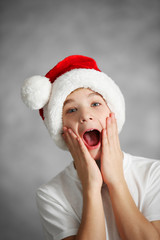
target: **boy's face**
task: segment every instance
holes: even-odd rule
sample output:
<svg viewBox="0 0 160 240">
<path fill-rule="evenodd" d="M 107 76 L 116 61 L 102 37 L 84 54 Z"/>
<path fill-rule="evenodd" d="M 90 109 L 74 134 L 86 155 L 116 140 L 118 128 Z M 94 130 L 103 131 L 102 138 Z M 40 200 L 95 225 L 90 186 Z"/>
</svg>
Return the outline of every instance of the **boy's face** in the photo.
<svg viewBox="0 0 160 240">
<path fill-rule="evenodd" d="M 106 119 L 111 111 L 104 100 L 101 95 L 89 89 L 85 88 L 81 88 L 76 90 L 69 95 L 67 97 L 64 103 L 63 110 L 63 126 L 67 127 L 72 129 L 76 135 L 80 137 L 83 141 L 91 155 L 95 160 L 99 160 L 101 155 L 101 132 L 103 128 L 106 128 Z"/>
</svg>

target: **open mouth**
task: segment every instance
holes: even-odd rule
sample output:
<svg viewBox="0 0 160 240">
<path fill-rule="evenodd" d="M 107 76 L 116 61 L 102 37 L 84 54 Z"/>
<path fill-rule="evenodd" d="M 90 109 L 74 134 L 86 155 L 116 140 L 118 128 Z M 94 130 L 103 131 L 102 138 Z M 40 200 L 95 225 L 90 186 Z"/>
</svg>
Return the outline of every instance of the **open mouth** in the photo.
<svg viewBox="0 0 160 240">
<path fill-rule="evenodd" d="M 97 147 L 99 145 L 100 141 L 100 136 L 101 136 L 100 132 L 96 129 L 89 129 L 91 130 L 87 130 L 83 135 L 83 138 L 86 145 L 90 147 Z"/>
</svg>

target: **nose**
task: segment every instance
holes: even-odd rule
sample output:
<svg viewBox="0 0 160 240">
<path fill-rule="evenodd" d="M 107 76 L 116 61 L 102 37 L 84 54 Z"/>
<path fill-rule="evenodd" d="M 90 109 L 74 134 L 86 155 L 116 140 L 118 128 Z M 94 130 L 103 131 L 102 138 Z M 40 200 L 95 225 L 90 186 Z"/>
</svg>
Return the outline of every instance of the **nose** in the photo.
<svg viewBox="0 0 160 240">
<path fill-rule="evenodd" d="M 83 123 L 93 120 L 93 116 L 88 112 L 87 111 L 83 111 L 82 113 L 81 111 L 80 118 L 80 123 Z"/>
</svg>

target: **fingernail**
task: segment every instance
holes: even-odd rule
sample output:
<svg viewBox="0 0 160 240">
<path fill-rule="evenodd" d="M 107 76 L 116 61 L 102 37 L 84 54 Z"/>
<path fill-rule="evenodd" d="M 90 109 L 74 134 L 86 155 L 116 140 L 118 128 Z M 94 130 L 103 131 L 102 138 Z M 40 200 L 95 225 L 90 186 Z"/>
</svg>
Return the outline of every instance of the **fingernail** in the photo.
<svg viewBox="0 0 160 240">
<path fill-rule="evenodd" d="M 107 120 L 108 124 L 112 123 L 111 122 L 111 120 L 110 116 Z"/>
</svg>

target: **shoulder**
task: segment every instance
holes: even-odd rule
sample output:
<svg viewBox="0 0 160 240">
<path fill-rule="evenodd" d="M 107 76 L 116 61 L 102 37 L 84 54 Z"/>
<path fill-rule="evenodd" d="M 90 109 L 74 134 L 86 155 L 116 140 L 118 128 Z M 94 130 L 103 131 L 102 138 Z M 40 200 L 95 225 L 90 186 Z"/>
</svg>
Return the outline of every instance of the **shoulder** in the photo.
<svg viewBox="0 0 160 240">
<path fill-rule="evenodd" d="M 147 180 L 151 180 L 154 178 L 158 178 L 159 175 L 160 177 L 160 160 L 149 158 L 138 156 L 134 156 L 130 154 L 126 153 L 124 154 L 125 158 L 125 162 L 126 160 L 128 163 L 127 168 L 126 175 L 134 176 L 134 178 L 139 179 L 145 182 L 146 183 L 149 181 Z"/>
<path fill-rule="evenodd" d="M 61 201 L 65 201 L 64 200 L 68 194 L 75 190 L 80 183 L 76 170 L 74 168 L 73 162 L 71 162 L 69 166 L 64 169 L 64 170 L 54 177 L 48 182 L 45 184 L 44 184 L 38 188 L 36 193 L 36 197 L 38 201 L 41 201 L 41 199 L 49 199 L 52 201 L 60 203 Z"/>
<path fill-rule="evenodd" d="M 160 160 L 156 159 L 149 158 L 138 156 L 134 156 L 130 154 L 126 153 L 124 153 L 124 160 L 128 162 L 128 166 L 131 168 L 135 167 L 136 168 L 142 169 L 142 168 L 146 170 L 146 169 L 150 169 L 151 167 L 154 168 L 158 166 L 160 167 Z"/>
<path fill-rule="evenodd" d="M 79 225 L 80 219 L 80 213 L 74 210 L 78 208 L 77 207 L 78 201 L 74 199 L 73 190 L 77 189 L 77 185 L 79 182 L 76 176 L 76 171 L 74 167 L 72 162 L 71 164 L 56 176 L 49 181 L 48 183 L 44 184 L 38 188 L 36 195 L 36 200 L 38 209 L 43 225 L 45 234 L 51 239 L 63 239 L 67 236 L 76 235 Z"/>
</svg>

